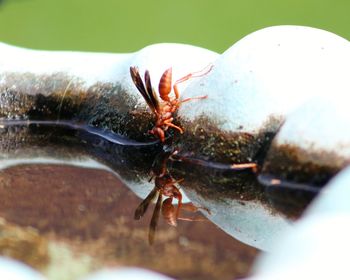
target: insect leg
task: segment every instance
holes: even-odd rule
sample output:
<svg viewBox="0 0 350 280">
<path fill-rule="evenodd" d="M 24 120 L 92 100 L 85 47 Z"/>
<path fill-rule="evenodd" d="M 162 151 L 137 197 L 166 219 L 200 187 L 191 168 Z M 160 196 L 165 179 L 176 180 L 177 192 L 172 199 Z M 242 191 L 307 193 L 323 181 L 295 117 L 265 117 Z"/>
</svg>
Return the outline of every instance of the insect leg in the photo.
<svg viewBox="0 0 350 280">
<path fill-rule="evenodd" d="M 154 127 L 153 129 L 148 132 L 158 137 L 161 142 L 164 142 L 165 140 L 165 134 L 163 129 L 159 127 Z"/>
<path fill-rule="evenodd" d="M 213 66 L 214 65 L 210 64 L 203 69 L 199 71 L 190 73 L 183 77 L 177 80 L 174 84 L 173 89 L 177 100 L 180 96 L 177 86 L 178 84 L 186 81 L 192 78 L 202 77 L 203 76 L 210 72 L 212 70 Z"/>
<path fill-rule="evenodd" d="M 176 214 L 176 219 L 178 219 L 180 210 L 182 206 L 182 195 L 180 191 L 179 190 L 176 197 L 178 200 L 178 204 Z"/>
<path fill-rule="evenodd" d="M 199 99 L 206 99 L 207 97 L 207 95 L 203 96 L 201 96 L 188 98 L 184 99 L 178 102 L 180 103 L 184 103 L 192 100 Z"/>
<path fill-rule="evenodd" d="M 177 126 L 170 122 L 164 121 L 164 125 L 172 127 L 176 129 L 177 129 L 182 135 L 184 131 L 183 130 L 181 127 Z"/>
</svg>

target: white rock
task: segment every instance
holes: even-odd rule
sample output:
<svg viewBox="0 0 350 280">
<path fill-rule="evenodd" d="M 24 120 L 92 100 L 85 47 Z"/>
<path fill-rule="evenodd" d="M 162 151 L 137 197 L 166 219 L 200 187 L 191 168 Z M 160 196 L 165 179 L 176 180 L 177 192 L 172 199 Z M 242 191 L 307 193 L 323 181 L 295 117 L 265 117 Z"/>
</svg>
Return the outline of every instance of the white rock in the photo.
<svg viewBox="0 0 350 280">
<path fill-rule="evenodd" d="M 242 242 L 251 246 L 265 251 L 269 251 L 275 240 L 281 233 L 290 228 L 292 223 L 283 215 L 269 208 L 258 201 L 249 201 L 227 198 L 223 197 L 219 200 L 212 200 L 205 198 L 201 198 L 200 194 L 195 193 L 188 190 L 187 195 L 195 205 L 199 205 L 209 210 L 211 212 L 203 211 L 202 212 L 208 219 L 234 238 Z"/>
<path fill-rule="evenodd" d="M 278 133 L 274 139 L 273 145 L 276 147 L 286 145 L 297 147 L 303 150 L 319 154 L 317 158 L 318 164 L 322 164 L 321 160 L 330 165 L 334 163 L 330 157 L 327 163 L 327 153 L 343 158 L 347 158 L 350 163 L 350 113 L 349 109 L 350 95 L 350 93 L 339 96 L 320 97 L 312 99 L 288 117 Z"/>
<path fill-rule="evenodd" d="M 218 54 L 202 48 L 189 45 L 171 43 L 157 44 L 148 46 L 134 53 L 122 54 L 63 51 L 51 51 L 33 50 L 11 46 L 0 42 L 0 74 L 9 73 L 30 73 L 38 75 L 48 75 L 58 73 L 62 73 L 80 80 L 87 87 L 99 82 L 111 82 L 120 83 L 124 88 L 133 93 L 142 100 L 142 96 L 137 91 L 131 79 L 129 69 L 130 66 L 138 66 L 142 74 L 147 68 L 150 72 L 152 81 L 155 88 L 157 88 L 160 76 L 168 67 L 173 67 L 173 76 L 174 80 L 179 78 L 191 72 L 202 68 L 217 58 Z M 5 82 L 3 77 L 0 81 L 0 85 Z"/>
<path fill-rule="evenodd" d="M 173 82 L 191 72 L 200 70 L 212 62 L 218 57 L 217 53 L 198 47 L 180 44 L 163 44 L 150 45 L 131 55 L 122 65 L 123 71 L 120 76 L 119 79 L 122 85 L 130 92 L 136 92 L 137 96 L 140 96 L 131 80 L 129 69 L 130 66 L 137 66 L 139 69 L 141 74 L 143 74 L 145 70 L 149 70 L 151 77 L 153 87 L 158 91 L 158 85 L 160 78 L 164 71 L 170 67 L 172 67 Z M 189 80 L 188 82 L 179 84 L 179 90 L 181 91 L 193 81 Z"/>
<path fill-rule="evenodd" d="M 311 99 L 297 110 L 289 115 L 273 140 L 264 162 L 262 173 L 271 174 L 277 178 L 284 179 L 288 178 L 289 181 L 322 186 L 339 171 L 345 167 L 350 163 L 350 132 L 349 128 L 350 120 L 350 113 L 348 109 L 349 99 L 349 95 L 345 94 L 340 96 L 335 95 L 327 97 L 323 96 Z"/>
<path fill-rule="evenodd" d="M 350 187 L 349 189 L 350 181 L 350 167 L 347 167 L 331 180 L 327 186 L 323 189 L 320 196 L 315 199 L 315 200 L 305 213 L 306 217 L 316 216 L 341 215 L 350 215 Z M 350 224 L 347 225 L 350 227 Z"/>
<path fill-rule="evenodd" d="M 158 273 L 150 271 L 145 269 L 137 268 L 119 268 L 117 269 L 106 269 L 95 273 L 88 277 L 83 279 L 84 280 L 112 280 L 116 279 L 121 280 L 141 280 L 139 279 L 146 280 L 171 280 L 172 278 L 167 277 Z"/>
<path fill-rule="evenodd" d="M 12 72 L 17 73 L 31 73 L 39 75 L 48 75 L 56 73 L 64 73 L 68 75 L 77 77 L 82 79 L 86 82 L 88 86 L 98 81 L 113 81 L 115 78 L 121 64 L 127 59 L 130 58 L 130 54 L 117 54 L 99 53 L 68 51 L 54 51 L 34 50 L 12 46 L 0 42 L 0 53 L 2 54 L 0 57 L 0 73 Z"/>
<path fill-rule="evenodd" d="M 309 208 L 301 220 L 295 224 L 295 226 L 284 234 L 281 238 L 277 240 L 269 254 L 265 254 L 260 258 L 255 267 L 255 276 L 250 279 L 346 279 L 350 278 L 350 272 L 348 264 L 350 245 L 349 237 L 350 233 L 350 166 L 338 175 L 325 187 L 320 195 Z"/>
<path fill-rule="evenodd" d="M 0 278 L 5 280 L 42 280 L 46 279 L 40 274 L 36 271 L 28 266 L 18 261 L 17 261 L 3 257 L 0 257 Z"/>
<path fill-rule="evenodd" d="M 280 118 L 281 122 L 287 115 L 313 96 L 332 96 L 350 92 L 350 84 L 348 76 L 350 69 L 350 45 L 348 41 L 332 33 L 314 28 L 298 26 L 274 26 L 257 31 L 245 37 L 235 44 L 215 61 L 213 70 L 200 80 L 192 83 L 186 90 L 184 96 L 208 95 L 208 99 L 190 105 L 184 104 L 179 112 L 183 118 L 193 120 L 203 114 L 219 122 L 219 127 L 226 131 L 242 131 L 255 133 L 263 129 L 275 131 L 276 127 L 269 127 L 268 123 L 271 118 Z"/>
</svg>

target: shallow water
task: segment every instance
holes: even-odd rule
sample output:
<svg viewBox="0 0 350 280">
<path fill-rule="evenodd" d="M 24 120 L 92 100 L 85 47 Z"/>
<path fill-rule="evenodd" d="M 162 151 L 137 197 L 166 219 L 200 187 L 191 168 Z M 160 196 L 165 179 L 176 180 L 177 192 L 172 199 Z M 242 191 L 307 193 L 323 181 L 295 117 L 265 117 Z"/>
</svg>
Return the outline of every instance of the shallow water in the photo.
<svg viewBox="0 0 350 280">
<path fill-rule="evenodd" d="M 112 174 L 106 171 L 69 166 L 41 164 L 28 164 L 9 168 L 1 172 L 0 181 L 0 216 L 4 219 L 2 233 L 0 239 L 0 250 L 3 255 L 12 256 L 29 264 L 52 276 L 58 268 L 62 273 L 81 274 L 106 266 L 138 266 L 152 269 L 180 279 L 231 279 L 246 276 L 258 251 L 234 239 L 207 220 L 195 222 L 179 221 L 177 227 L 171 227 L 161 219 L 156 234 L 154 246 L 148 244 L 148 230 L 152 212 L 152 206 L 143 218 L 137 221 L 133 219 L 134 212 L 141 200 Z M 183 216 L 199 216 L 190 213 Z"/>
<path fill-rule="evenodd" d="M 290 223 L 287 217 L 298 217 L 315 194 L 301 190 L 288 190 L 274 186 L 264 187 L 258 182 L 256 174 L 250 170 L 233 170 L 228 166 L 195 160 L 180 153 L 168 160 L 170 152 L 164 152 L 164 148 L 156 143 L 129 143 L 115 134 L 77 124 L 46 122 L 2 121 L 0 127 L 0 254 L 18 259 L 39 270 L 51 279 L 75 279 L 98 269 L 111 266 L 137 266 L 151 269 L 179 279 L 235 279 L 248 275 L 253 262 L 259 251 L 235 239 L 246 239 L 248 244 L 256 242 L 255 238 L 263 238 Z M 135 210 L 155 186 L 155 179 L 149 180 L 151 176 L 156 177 L 165 174 L 174 180 L 182 179 L 181 188 L 186 203 L 195 198 L 194 204 L 203 208 L 196 212 L 181 211 L 180 216 L 200 221 L 177 220 L 177 227 L 170 226 L 160 214 L 153 246 L 149 242 L 150 223 L 156 203 L 151 203 L 143 217 L 138 220 L 134 219 Z M 266 231 L 261 237 L 259 231 Z"/>
</svg>

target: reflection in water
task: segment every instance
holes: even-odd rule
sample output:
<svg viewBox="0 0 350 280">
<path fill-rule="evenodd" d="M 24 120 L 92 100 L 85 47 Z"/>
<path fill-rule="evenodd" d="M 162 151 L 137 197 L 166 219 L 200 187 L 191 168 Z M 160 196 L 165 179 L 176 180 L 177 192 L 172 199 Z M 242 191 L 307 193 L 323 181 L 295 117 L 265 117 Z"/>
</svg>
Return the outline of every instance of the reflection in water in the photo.
<svg viewBox="0 0 350 280">
<path fill-rule="evenodd" d="M 161 212 L 164 219 L 170 226 L 177 226 L 177 220 L 180 219 L 190 221 L 199 219 L 195 219 L 179 217 L 180 209 L 185 209 L 189 211 L 197 211 L 198 208 L 191 203 L 183 204 L 181 191 L 179 189 L 175 184 L 182 182 L 184 179 L 174 180 L 168 171 L 166 166 L 167 162 L 172 155 L 177 153 L 176 152 L 162 152 L 156 156 L 152 169 L 153 177 L 151 177 L 150 182 L 154 178 L 155 186 L 152 190 L 136 209 L 134 217 L 137 221 L 144 215 L 149 205 L 155 198 L 158 195 L 157 201 L 153 213 L 150 224 L 149 235 L 149 243 L 153 244 L 155 236 L 155 233 L 160 213 Z M 173 197 L 179 201 L 176 209 L 173 204 Z M 163 195 L 169 197 L 163 201 Z"/>
<path fill-rule="evenodd" d="M 259 248 L 264 248 L 270 239 L 289 224 L 288 220 L 274 208 L 276 197 L 257 181 L 254 166 L 235 167 L 196 161 L 178 152 L 164 151 L 162 146 L 155 143 L 143 144 L 134 142 L 129 144 L 115 135 L 92 128 L 87 129 L 62 123 L 12 123 L 3 122 L 0 128 L 0 164 L 3 169 L 0 174 L 0 215 L 4 220 L 0 237 L 0 251 L 22 260 L 50 275 L 55 267 L 71 272 L 71 267 L 80 267 L 75 278 L 98 268 L 110 265 L 131 265 L 149 268 L 177 278 L 196 279 L 229 279 L 246 276 L 258 250 L 236 241 L 232 236 Z M 184 219 L 179 212 L 191 200 L 190 208 L 198 210 L 216 224 L 208 223 L 178 223 L 177 229 L 168 225 L 175 225 L 178 219 Z M 52 159 L 65 164 L 84 165 L 86 161 L 94 162 L 105 170 L 48 164 Z M 24 241 L 42 243 L 40 254 L 29 246 L 22 246 Z M 158 199 L 153 214 L 146 209 L 153 197 Z M 147 237 L 152 244 L 156 229 L 157 233 L 156 243 L 149 247 Z M 164 219 L 157 221 L 162 209 Z M 10 167 L 13 162 L 26 164 Z M 10 253 L 24 250 L 24 254 Z M 225 230 L 229 235 L 220 230 L 216 225 Z M 154 178 L 150 182 L 150 170 Z M 47 164 L 33 164 L 34 161 Z M 206 219 L 202 216 L 194 220 Z"/>
<path fill-rule="evenodd" d="M 159 194 L 161 189 L 164 197 L 168 195 L 163 186 L 167 185 L 174 193 L 176 180 L 181 177 L 170 175 L 166 164 L 169 153 L 162 154 L 154 160 L 161 150 L 158 146 L 117 145 L 93 134 L 70 127 L 35 124 L 23 124 L 19 126 L 1 126 L 1 166 L 8 166 L 9 159 L 28 163 L 3 169 L 0 174 L 0 216 L 4 218 L 4 224 L 0 238 L 0 254 L 9 255 L 22 260 L 39 269 L 50 277 L 58 273 L 69 273 L 74 279 L 102 267 L 123 265 L 145 267 L 181 279 L 229 279 L 246 276 L 258 250 L 237 241 L 209 222 L 201 223 L 179 223 L 176 228 L 168 226 L 167 221 L 160 219 L 157 226 L 157 239 L 153 246 L 149 246 L 147 239 L 152 212 L 144 213 L 143 219 L 137 221 L 133 219 L 135 211 L 143 200 L 135 195 L 136 186 L 155 188 Z M 111 171 L 51 164 L 30 164 L 30 159 L 39 159 L 45 161 L 53 158 L 66 162 L 93 159 L 108 167 Z M 165 202 L 165 212 L 174 214 L 174 210 L 167 210 L 166 206 L 173 207 L 172 203 Z M 149 182 L 151 169 L 153 173 L 154 182 Z M 29 244 L 42 244 L 39 251 L 35 250 L 36 246 Z"/>
<path fill-rule="evenodd" d="M 103 266 L 116 266 L 123 265 L 144 267 L 156 270 L 178 278 L 195 279 L 229 279 L 246 275 L 257 251 L 233 239 L 211 223 L 180 223 L 176 229 L 159 220 L 157 231 L 157 241 L 153 246 L 149 246 L 146 237 L 148 232 L 150 213 L 146 213 L 143 220 L 133 221 L 133 213 L 141 200 L 109 172 L 75 167 L 51 165 L 25 165 L 11 168 L 4 171 L 1 176 L 2 183 L 0 189 L 0 215 L 10 224 L 21 228 L 21 232 L 15 235 L 12 230 L 7 246 L 1 249 L 2 254 L 7 254 L 10 248 L 16 247 L 16 250 L 32 250 L 14 255 L 44 271 L 41 260 L 48 262 L 58 258 L 56 246 L 70 248 L 73 258 L 59 252 L 59 263 L 54 264 L 64 270 L 71 270 L 67 263 L 79 265 L 85 264 L 90 271 Z M 49 247 L 38 254 L 27 245 L 22 247 L 15 244 L 22 244 L 29 228 L 35 228 L 39 240 L 49 241 Z M 86 262 L 87 256 L 92 259 Z"/>
<path fill-rule="evenodd" d="M 275 179 L 277 177 L 266 174 L 259 174 L 258 179 L 259 183 L 265 186 L 265 193 L 268 198 L 271 205 L 276 209 L 292 218 L 296 218 L 300 217 L 302 213 L 319 192 L 320 192 L 321 188 L 317 186 L 308 185 L 289 181 L 280 179 Z"/>
</svg>

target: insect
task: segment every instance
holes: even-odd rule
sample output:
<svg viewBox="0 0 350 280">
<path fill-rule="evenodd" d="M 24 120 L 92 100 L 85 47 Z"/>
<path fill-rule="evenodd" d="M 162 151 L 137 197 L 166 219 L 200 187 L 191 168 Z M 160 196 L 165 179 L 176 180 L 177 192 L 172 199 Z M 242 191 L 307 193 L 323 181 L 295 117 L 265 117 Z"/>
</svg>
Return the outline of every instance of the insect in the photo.
<svg viewBox="0 0 350 280">
<path fill-rule="evenodd" d="M 160 98 L 163 102 L 160 102 L 155 91 L 152 86 L 149 71 L 146 69 L 144 76 L 144 82 L 143 82 L 137 67 L 130 67 L 130 72 L 133 82 L 143 97 L 156 118 L 155 125 L 149 132 L 159 138 L 161 142 L 165 142 L 165 132 L 171 127 L 177 130 L 181 133 L 183 133 L 183 129 L 173 123 L 174 119 L 173 114 L 177 111 L 181 104 L 196 99 L 204 99 L 208 96 L 203 96 L 188 98 L 180 100 L 180 94 L 178 88 L 178 84 L 186 81 L 192 78 L 204 76 L 213 69 L 213 65 L 209 65 L 201 71 L 188 74 L 175 82 L 173 86 L 172 86 L 172 68 L 167 69 L 162 75 L 160 79 L 158 89 Z M 172 88 L 174 92 L 174 97 L 170 96 Z"/>
<path fill-rule="evenodd" d="M 153 167 L 153 175 L 150 180 L 151 181 L 155 176 L 155 186 L 148 195 L 135 210 L 134 219 L 138 220 L 145 214 L 150 203 L 157 197 L 156 205 L 151 219 L 148 238 L 151 245 L 154 243 L 156 229 L 161 212 L 164 219 L 169 225 L 176 226 L 177 224 L 177 220 L 185 220 L 192 221 L 196 219 L 179 217 L 180 209 L 185 209 L 193 212 L 197 211 L 199 207 L 194 206 L 192 203 L 186 204 L 182 204 L 182 195 L 179 189 L 176 185 L 184 180 L 182 179 L 174 180 L 167 170 L 166 165 L 167 160 L 175 153 L 173 152 L 167 152 L 162 154 L 161 154 Z M 173 204 L 173 199 L 178 199 L 178 204 L 176 208 Z M 163 196 L 168 197 L 163 202 Z"/>
</svg>

